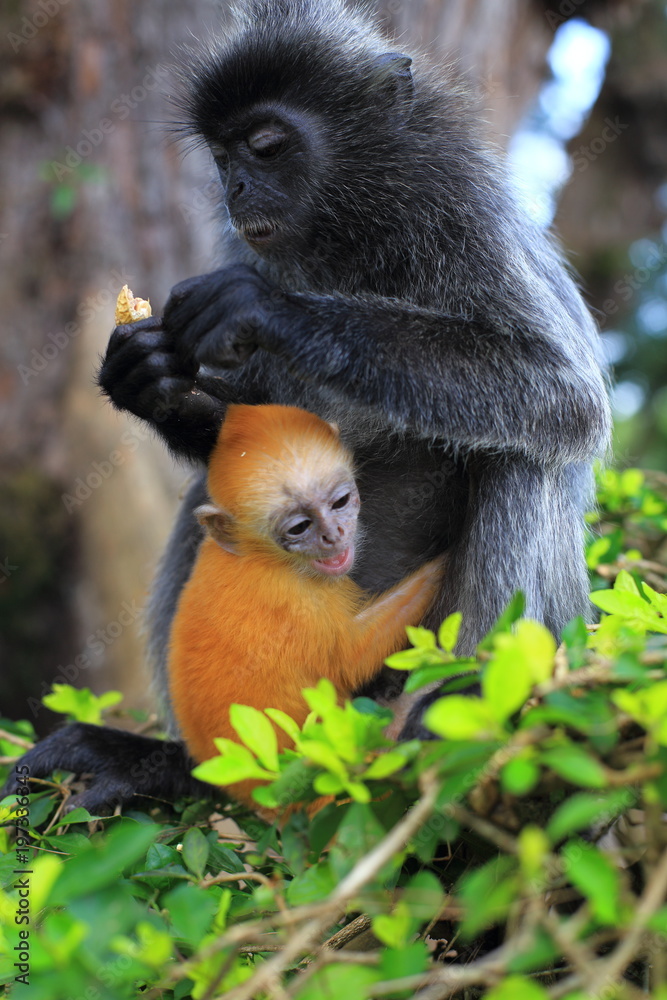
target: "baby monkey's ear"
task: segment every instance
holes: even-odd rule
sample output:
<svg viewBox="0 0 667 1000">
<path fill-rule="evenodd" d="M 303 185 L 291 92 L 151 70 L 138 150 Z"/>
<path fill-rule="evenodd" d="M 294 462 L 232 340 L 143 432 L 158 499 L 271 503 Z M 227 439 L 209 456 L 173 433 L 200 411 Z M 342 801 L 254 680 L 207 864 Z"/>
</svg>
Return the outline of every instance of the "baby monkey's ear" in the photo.
<svg viewBox="0 0 667 1000">
<path fill-rule="evenodd" d="M 238 554 L 238 549 L 234 527 L 234 518 L 226 511 L 210 502 L 197 507 L 194 511 L 194 515 L 204 529 L 213 539 L 218 544 L 227 551 L 233 554 Z"/>
<path fill-rule="evenodd" d="M 327 421 L 328 425 L 332 430 L 336 436 L 336 437 L 340 438 L 340 429 L 338 423 L 330 421 Z"/>
</svg>

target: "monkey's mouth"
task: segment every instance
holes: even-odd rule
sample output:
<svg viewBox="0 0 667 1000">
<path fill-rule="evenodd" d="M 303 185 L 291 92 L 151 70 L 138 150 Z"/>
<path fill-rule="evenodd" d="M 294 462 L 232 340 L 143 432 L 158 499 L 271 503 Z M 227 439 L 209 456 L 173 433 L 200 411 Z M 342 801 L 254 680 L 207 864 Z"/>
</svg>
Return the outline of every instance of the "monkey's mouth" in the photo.
<svg viewBox="0 0 667 1000">
<path fill-rule="evenodd" d="M 277 227 L 276 223 L 268 219 L 260 218 L 238 218 L 233 220 L 234 226 L 246 240 L 248 243 L 260 245 L 270 241 L 277 231 Z"/>
<path fill-rule="evenodd" d="M 351 545 L 342 552 L 325 559 L 313 560 L 313 566 L 319 571 L 327 575 L 338 576 L 346 574 L 351 568 L 355 557 L 354 546 Z"/>
</svg>

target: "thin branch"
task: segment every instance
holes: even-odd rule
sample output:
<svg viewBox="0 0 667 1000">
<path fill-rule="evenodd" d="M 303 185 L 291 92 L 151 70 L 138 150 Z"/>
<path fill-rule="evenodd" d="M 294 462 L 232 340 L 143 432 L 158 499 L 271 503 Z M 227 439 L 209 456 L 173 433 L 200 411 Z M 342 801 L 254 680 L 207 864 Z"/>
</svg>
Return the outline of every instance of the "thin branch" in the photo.
<svg viewBox="0 0 667 1000">
<path fill-rule="evenodd" d="M 7 740 L 9 742 L 26 750 L 32 749 L 35 744 L 28 740 L 10 732 L 0 727 L 0 738 Z"/>
<path fill-rule="evenodd" d="M 469 828 L 503 852 L 515 856 L 518 852 L 517 840 L 506 832 L 489 821 L 473 813 L 464 807 L 456 803 L 449 803 L 446 808 L 449 815 L 463 825 Z"/>
<path fill-rule="evenodd" d="M 371 917 L 365 914 L 361 914 L 327 940 L 324 944 L 325 947 L 334 950 L 342 949 L 351 941 L 369 929 L 371 925 Z"/>
<path fill-rule="evenodd" d="M 634 957 L 647 923 L 653 914 L 663 905 L 667 891 L 667 849 L 655 868 L 650 881 L 640 899 L 634 914 L 633 919 L 624 937 L 608 959 L 601 964 L 600 970 L 592 982 L 593 994 L 600 993 L 607 984 L 616 981 Z"/>
<path fill-rule="evenodd" d="M 317 919 L 311 920 L 295 932 L 282 951 L 264 963 L 248 981 L 226 994 L 225 1000 L 250 1000 L 267 989 L 270 993 L 285 970 L 316 944 L 328 926 L 340 919 L 348 905 L 394 855 L 404 849 L 405 845 L 430 816 L 439 790 L 434 770 L 422 775 L 423 794 L 397 825 L 366 855 L 357 864 L 340 883 L 329 899 L 322 915 Z"/>
</svg>

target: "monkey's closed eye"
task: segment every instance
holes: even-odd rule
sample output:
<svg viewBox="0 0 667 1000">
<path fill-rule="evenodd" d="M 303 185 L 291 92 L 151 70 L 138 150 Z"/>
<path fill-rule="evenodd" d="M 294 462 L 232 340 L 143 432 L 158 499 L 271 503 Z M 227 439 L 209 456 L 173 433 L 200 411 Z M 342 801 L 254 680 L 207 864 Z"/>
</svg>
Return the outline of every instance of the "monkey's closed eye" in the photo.
<svg viewBox="0 0 667 1000">
<path fill-rule="evenodd" d="M 254 155 L 263 158 L 268 158 L 276 155 L 284 148 L 287 138 L 287 134 L 283 129 L 276 126 L 264 126 L 255 130 L 248 135 L 247 140 L 248 147 Z"/>
<path fill-rule="evenodd" d="M 295 536 L 296 535 L 300 535 L 304 533 L 312 523 L 310 520 L 305 520 L 298 523 L 287 530 L 287 534 Z"/>
<path fill-rule="evenodd" d="M 350 498 L 350 494 L 349 492 L 343 496 L 339 498 L 331 504 L 331 509 L 336 510 L 344 508 L 347 504 Z"/>
</svg>

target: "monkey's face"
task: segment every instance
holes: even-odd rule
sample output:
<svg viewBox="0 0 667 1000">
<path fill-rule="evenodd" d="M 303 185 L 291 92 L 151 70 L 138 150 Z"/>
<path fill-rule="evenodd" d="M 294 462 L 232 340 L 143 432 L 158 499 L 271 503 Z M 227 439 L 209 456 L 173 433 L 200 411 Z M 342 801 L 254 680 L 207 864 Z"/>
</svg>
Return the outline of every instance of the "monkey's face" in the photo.
<svg viewBox="0 0 667 1000">
<path fill-rule="evenodd" d="M 344 480 L 331 487 L 316 490 L 300 496 L 296 493 L 273 521 L 272 536 L 278 546 L 286 553 L 295 558 L 302 567 L 318 575 L 341 576 L 349 572 L 354 562 L 358 512 L 360 503 L 357 489 L 353 480 Z"/>
<path fill-rule="evenodd" d="M 302 193 L 312 186 L 312 152 L 296 117 L 284 109 L 273 106 L 260 106 L 220 126 L 217 137 L 208 140 L 224 190 L 225 201 L 232 225 L 255 252 L 268 257 L 306 238 L 308 219 L 307 199 Z"/>
</svg>

